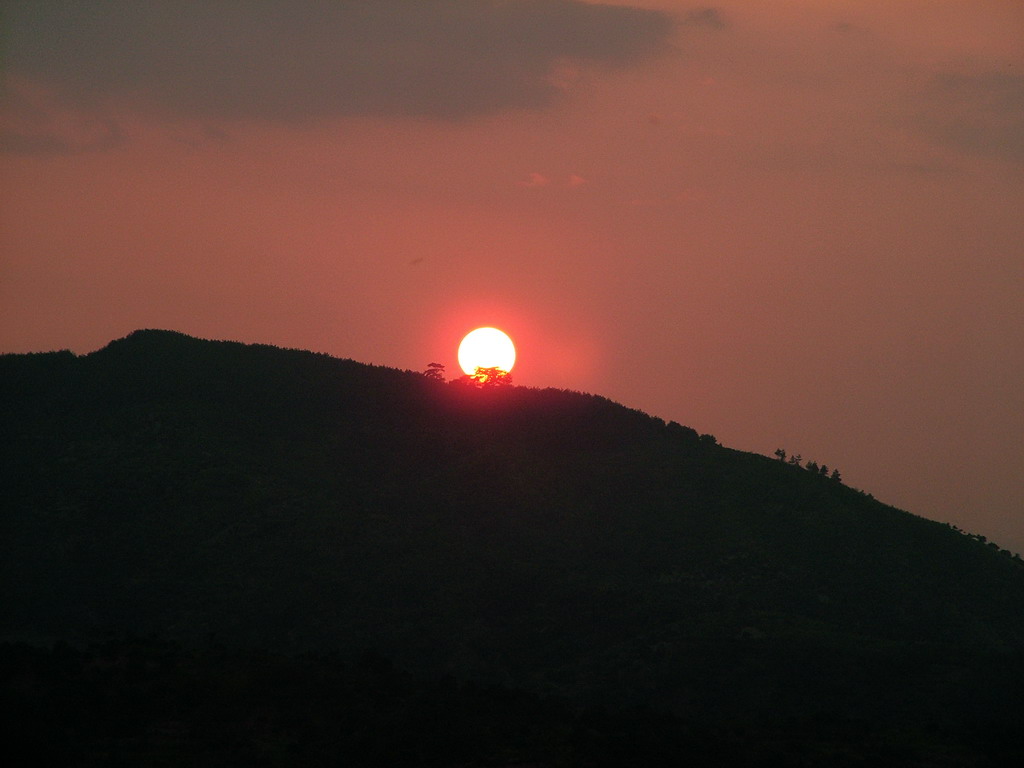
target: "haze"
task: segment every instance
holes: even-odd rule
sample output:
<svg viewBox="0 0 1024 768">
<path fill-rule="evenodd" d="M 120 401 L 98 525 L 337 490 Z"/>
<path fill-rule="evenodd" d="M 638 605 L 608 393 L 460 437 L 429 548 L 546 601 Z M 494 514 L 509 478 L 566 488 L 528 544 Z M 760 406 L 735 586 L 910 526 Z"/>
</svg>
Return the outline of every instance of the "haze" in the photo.
<svg viewBox="0 0 1024 768">
<path fill-rule="evenodd" d="M 516 384 L 587 390 L 714 435 L 727 446 L 769 454 L 779 447 L 840 469 L 846 482 L 918 515 L 949 522 L 1024 553 L 1024 20 L 1024 4 L 1014 0 L 715 3 L 445 2 L 36 2 L 3 4 L 4 72 L 0 110 L 0 351 L 91 350 L 138 328 L 168 328 L 198 336 L 312 349 L 365 362 L 421 370 L 437 360 L 455 375 L 457 342 L 473 327 L 492 324 L 511 333 L 517 344 Z"/>
</svg>

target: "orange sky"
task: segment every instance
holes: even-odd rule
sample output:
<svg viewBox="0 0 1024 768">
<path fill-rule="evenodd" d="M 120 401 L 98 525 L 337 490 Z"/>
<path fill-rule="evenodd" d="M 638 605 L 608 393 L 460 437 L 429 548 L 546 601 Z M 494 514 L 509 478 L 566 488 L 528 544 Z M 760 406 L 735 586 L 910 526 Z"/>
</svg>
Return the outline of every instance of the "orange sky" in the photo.
<svg viewBox="0 0 1024 768">
<path fill-rule="evenodd" d="M 298 347 L 400 368 L 421 369 L 436 360 L 455 372 L 460 335 L 481 324 L 502 327 L 517 341 L 516 383 L 591 391 L 715 435 L 731 447 L 769 454 L 778 446 L 839 468 L 849 483 L 910 511 L 979 533 L 1024 552 L 1024 5 L 1016 0 L 803 2 L 622 2 L 617 9 L 566 2 L 492 4 L 487 2 L 339 3 L 178 3 L 71 3 L 9 4 L 3 42 L 7 54 L 0 126 L 0 351 L 93 350 L 140 327 L 169 328 L 200 336 Z"/>
</svg>

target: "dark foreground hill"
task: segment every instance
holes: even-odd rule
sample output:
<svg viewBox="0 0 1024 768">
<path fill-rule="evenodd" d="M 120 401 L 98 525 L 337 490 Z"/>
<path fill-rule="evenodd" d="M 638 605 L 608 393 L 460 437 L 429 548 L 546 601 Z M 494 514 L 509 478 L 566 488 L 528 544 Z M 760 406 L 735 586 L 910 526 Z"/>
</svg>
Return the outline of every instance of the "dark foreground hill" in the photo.
<svg viewBox="0 0 1024 768">
<path fill-rule="evenodd" d="M 1018 559 L 949 527 L 901 512 L 830 479 L 765 457 L 730 450 L 691 430 L 583 393 L 508 387 L 481 389 L 310 353 L 197 339 L 169 332 L 143 330 L 84 357 L 63 353 L 0 356 L 3 510 L 0 524 L 5 692 L 8 703 L 25 700 L 23 731 L 32 734 L 34 712 L 60 711 L 69 754 L 84 740 L 98 764 L 126 744 L 135 764 L 254 762 L 310 765 L 387 758 L 408 765 L 514 764 L 579 765 L 721 764 L 726 756 L 761 763 L 858 765 L 868 760 L 919 765 L 994 764 L 1023 755 L 1016 732 L 1024 714 L 1024 568 Z M 136 716 L 112 735 L 83 714 L 101 717 L 75 695 Z M 205 737 L 211 718 L 234 742 Z"/>
</svg>

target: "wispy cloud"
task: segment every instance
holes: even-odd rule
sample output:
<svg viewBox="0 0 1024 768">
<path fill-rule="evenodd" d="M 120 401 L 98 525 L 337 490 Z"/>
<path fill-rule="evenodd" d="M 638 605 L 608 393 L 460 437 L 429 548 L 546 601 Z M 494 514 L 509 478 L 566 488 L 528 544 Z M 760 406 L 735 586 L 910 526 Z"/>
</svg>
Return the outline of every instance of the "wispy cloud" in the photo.
<svg viewBox="0 0 1024 768">
<path fill-rule="evenodd" d="M 124 142 L 124 135 L 116 120 L 85 114 L 78 111 L 65 109 L 55 102 L 53 94 L 12 77 L 7 77 L 0 86 L 0 152 L 39 155 L 71 154 L 115 148 Z"/>
<path fill-rule="evenodd" d="M 691 26 L 701 27 L 709 30 L 720 31 L 726 29 L 729 25 L 720 11 L 712 7 L 707 7 L 690 11 L 684 18 L 684 24 Z"/>
<path fill-rule="evenodd" d="M 655 11 L 569 0 L 403 2 L 398 0 L 320 2 L 313 0 L 230 2 L 215 0 L 184 0 L 175 3 L 110 0 L 89 3 L 36 0 L 5 7 L 7 71 L 54 87 L 66 101 L 91 106 L 112 98 L 189 117 L 258 118 L 293 120 L 353 115 L 403 115 L 457 120 L 508 109 L 546 107 L 565 95 L 559 76 L 569 62 L 624 67 L 656 54 L 666 45 L 672 26 L 668 15 Z"/>
<path fill-rule="evenodd" d="M 916 126 L 935 141 L 973 153 L 997 155 L 1017 161 L 1024 161 L 1024 76 L 1004 71 L 990 71 L 979 73 L 945 73 L 935 76 L 920 100 L 922 105 L 914 120 Z"/>
<path fill-rule="evenodd" d="M 518 185 L 529 188 L 546 187 L 550 184 L 550 180 L 545 176 L 539 173 L 534 172 L 529 174 L 527 179 L 520 182 Z"/>
</svg>

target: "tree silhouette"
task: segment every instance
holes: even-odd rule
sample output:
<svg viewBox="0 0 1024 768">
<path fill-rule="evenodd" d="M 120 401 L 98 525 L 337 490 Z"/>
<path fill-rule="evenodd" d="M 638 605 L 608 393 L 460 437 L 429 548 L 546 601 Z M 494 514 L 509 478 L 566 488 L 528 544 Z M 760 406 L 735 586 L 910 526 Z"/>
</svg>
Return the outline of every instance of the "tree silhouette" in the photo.
<svg viewBox="0 0 1024 768">
<path fill-rule="evenodd" d="M 445 366 L 442 363 L 431 362 L 423 374 L 426 378 L 439 381 L 444 381 Z"/>
<path fill-rule="evenodd" d="M 508 386 L 512 384 L 512 378 L 509 372 L 497 367 L 477 367 L 472 375 L 468 377 L 477 387 L 493 387 Z"/>
</svg>

